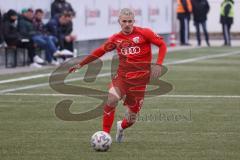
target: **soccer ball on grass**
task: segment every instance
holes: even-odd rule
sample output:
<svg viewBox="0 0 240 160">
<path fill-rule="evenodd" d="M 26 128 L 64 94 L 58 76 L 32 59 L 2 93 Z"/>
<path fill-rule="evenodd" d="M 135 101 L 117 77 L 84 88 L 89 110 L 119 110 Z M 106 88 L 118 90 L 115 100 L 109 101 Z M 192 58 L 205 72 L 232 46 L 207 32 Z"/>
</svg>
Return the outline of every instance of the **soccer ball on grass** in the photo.
<svg viewBox="0 0 240 160">
<path fill-rule="evenodd" d="M 94 133 L 91 138 L 91 145 L 95 151 L 103 151 L 103 152 L 108 150 L 110 148 L 112 141 L 112 139 L 110 135 L 106 132 L 102 131 L 97 131 L 99 132 Z"/>
</svg>

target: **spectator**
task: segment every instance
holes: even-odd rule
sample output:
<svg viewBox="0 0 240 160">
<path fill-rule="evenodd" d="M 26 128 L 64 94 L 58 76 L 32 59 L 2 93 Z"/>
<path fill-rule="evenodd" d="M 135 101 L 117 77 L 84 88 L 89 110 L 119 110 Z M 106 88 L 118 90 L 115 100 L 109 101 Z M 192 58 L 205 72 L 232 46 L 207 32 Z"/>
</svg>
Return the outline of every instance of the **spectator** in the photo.
<svg viewBox="0 0 240 160">
<path fill-rule="evenodd" d="M 196 28 L 196 35 L 198 43 L 198 46 L 201 46 L 201 42 L 200 25 L 201 25 L 203 29 L 207 46 L 210 46 L 209 39 L 209 38 L 206 25 L 207 15 L 210 9 L 209 4 L 207 0 L 192 0 L 192 7 L 194 20 L 194 24 Z"/>
<path fill-rule="evenodd" d="M 188 43 L 189 39 L 189 31 L 190 33 L 189 25 L 190 17 L 191 19 L 192 7 L 191 0 L 177 0 L 177 18 L 179 19 L 180 25 L 180 44 L 183 45 L 191 45 Z"/>
<path fill-rule="evenodd" d="M 57 48 L 56 44 L 57 42 L 57 38 L 53 36 L 48 35 L 43 22 L 42 20 L 44 15 L 44 13 L 42 9 L 37 9 L 34 16 L 33 23 L 34 27 L 37 32 L 37 34 L 33 36 L 33 42 L 39 47 L 45 50 L 46 60 L 50 63 L 54 65 L 59 65 L 59 64 L 53 56 L 55 53 L 56 55 L 58 51 Z"/>
<path fill-rule="evenodd" d="M 2 46 L 3 40 L 2 26 L 2 18 L 1 9 L 0 12 L 0 48 Z"/>
<path fill-rule="evenodd" d="M 25 42 L 24 38 L 19 32 L 17 26 L 17 12 L 14 10 L 11 9 L 4 15 L 3 30 L 4 39 L 7 45 L 10 46 L 23 48 L 27 48 L 30 62 L 30 66 L 33 67 L 39 68 L 42 66 L 35 62 L 34 61 L 34 57 L 36 57 L 35 54 L 33 44 L 30 42 Z"/>
<path fill-rule="evenodd" d="M 67 50 L 73 52 L 73 43 L 76 39 L 76 36 L 72 35 L 71 34 L 72 30 L 71 17 L 73 15 L 69 14 L 71 13 L 65 12 L 61 14 L 60 15 L 60 16 L 55 17 L 50 20 L 47 24 L 46 27 L 49 33 L 54 36 L 58 38 L 59 43 L 61 51 L 62 50 Z"/>
<path fill-rule="evenodd" d="M 5 42 L 8 44 L 6 45 L 12 46 L 16 46 L 21 43 L 22 36 L 20 34 L 17 29 L 17 23 L 16 25 L 17 19 L 17 12 L 14 10 L 10 9 L 4 16 L 3 23 L 3 31 Z"/>
<path fill-rule="evenodd" d="M 35 12 L 33 19 L 33 24 L 36 31 L 42 33 L 42 34 L 46 34 L 47 33 L 43 22 L 44 12 L 42 9 L 36 9 Z"/>
<path fill-rule="evenodd" d="M 75 16 L 75 11 L 73 9 L 71 4 L 67 2 L 65 1 L 67 0 L 54 0 L 54 1 L 51 5 L 51 17 L 54 18 L 55 16 L 59 16 L 62 12 L 63 14 L 63 11 L 68 11 L 69 13 L 69 11 L 73 13 Z"/>
<path fill-rule="evenodd" d="M 37 34 L 36 30 L 34 29 L 33 22 L 33 10 L 31 9 L 22 9 L 22 14 L 19 19 L 18 26 L 18 30 L 19 28 L 20 33 L 23 37 L 28 39 L 31 40 L 33 36 Z"/>
<path fill-rule="evenodd" d="M 36 30 L 34 28 L 33 23 L 32 19 L 33 21 L 33 10 L 31 9 L 23 9 L 22 12 L 22 16 L 19 18 L 18 27 L 20 33 L 24 39 L 28 39 L 30 42 L 30 43 L 34 44 L 33 39 L 33 37 L 37 35 L 38 34 Z M 33 61 L 39 64 L 43 64 L 44 62 L 44 60 L 37 55 L 36 55 L 33 57 Z"/>
<path fill-rule="evenodd" d="M 61 41 L 61 43 L 60 43 L 62 47 L 60 48 L 65 49 L 66 49 L 72 52 L 74 52 L 74 46 L 73 42 L 76 40 L 76 36 L 74 35 L 72 35 L 73 27 L 73 21 L 72 21 L 74 16 L 75 15 L 71 12 L 66 13 L 70 15 L 65 18 L 67 18 L 67 22 L 69 22 L 65 25 L 62 25 L 62 33 L 63 33 L 68 36 L 65 39 L 65 41 Z"/>
<path fill-rule="evenodd" d="M 66 17 L 68 22 L 66 25 L 63 25 L 62 30 L 64 33 L 68 35 L 72 33 L 73 29 L 73 21 L 72 21 L 74 17 L 74 14 L 71 12 L 65 11 L 66 15 L 70 15 Z"/>
<path fill-rule="evenodd" d="M 231 36 L 230 31 L 232 23 L 233 25 L 234 9 L 234 1 L 232 0 L 225 0 L 221 3 L 220 20 L 221 25 L 222 23 L 222 28 L 224 40 L 224 45 L 227 46 L 231 46 Z"/>
</svg>

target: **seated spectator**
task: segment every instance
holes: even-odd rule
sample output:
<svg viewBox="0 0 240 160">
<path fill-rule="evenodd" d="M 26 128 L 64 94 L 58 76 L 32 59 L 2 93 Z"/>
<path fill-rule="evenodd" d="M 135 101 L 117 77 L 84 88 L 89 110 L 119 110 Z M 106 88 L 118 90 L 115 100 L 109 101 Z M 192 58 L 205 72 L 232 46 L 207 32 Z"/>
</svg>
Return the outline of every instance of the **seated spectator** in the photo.
<svg viewBox="0 0 240 160">
<path fill-rule="evenodd" d="M 63 11 L 66 11 L 74 13 L 75 16 L 75 12 L 72 7 L 70 3 L 66 2 L 66 0 L 54 0 L 54 1 L 51 5 L 51 17 L 54 18 L 55 16 L 59 16 L 62 12 L 63 14 Z"/>
<path fill-rule="evenodd" d="M 46 59 L 48 62 L 49 63 L 55 65 L 59 65 L 59 64 L 53 56 L 54 54 L 58 54 L 59 50 L 58 52 L 56 44 L 57 42 L 57 38 L 53 36 L 47 34 L 43 21 L 42 21 L 44 14 L 43 10 L 39 9 L 37 9 L 34 16 L 33 23 L 34 27 L 37 32 L 37 34 L 33 36 L 33 42 L 39 47 L 45 50 Z"/>
<path fill-rule="evenodd" d="M 30 42 L 30 43 L 34 44 L 33 40 L 34 39 L 32 38 L 38 34 L 33 25 L 33 10 L 31 9 L 23 9 L 22 11 L 22 15 L 19 19 L 18 24 L 18 28 L 21 35 L 24 39 L 28 39 Z M 39 64 L 43 64 L 44 62 L 43 58 L 42 60 L 38 55 L 36 55 L 33 57 L 33 61 Z"/>
<path fill-rule="evenodd" d="M 74 13 L 73 12 L 69 12 L 67 13 L 71 16 L 67 16 L 67 20 L 68 22 L 67 24 L 62 26 L 62 32 L 66 35 L 68 35 L 62 45 L 63 47 L 61 48 L 66 49 L 72 52 L 74 51 L 73 44 L 72 42 L 76 41 L 76 36 L 74 35 L 72 35 L 73 27 L 73 20 L 72 22 L 74 15 Z"/>
<path fill-rule="evenodd" d="M 69 14 L 71 13 L 65 12 L 61 14 L 60 15 L 60 16 L 53 18 L 46 24 L 46 28 L 50 35 L 54 36 L 58 38 L 58 41 L 60 46 L 60 50 L 65 50 L 73 52 L 73 42 L 76 40 L 76 36 L 72 35 L 71 36 L 72 28 L 72 24 L 70 23 L 71 17 L 73 15 Z"/>
<path fill-rule="evenodd" d="M 11 8 L 4 16 L 3 27 L 3 31 L 4 39 L 7 45 L 9 46 L 23 48 L 27 48 L 28 52 L 28 56 L 30 61 L 30 66 L 33 67 L 39 68 L 42 66 L 35 62 L 34 60 L 36 60 L 36 57 L 33 44 L 29 41 L 28 41 L 19 33 L 16 22 L 17 22 L 17 14 L 15 10 L 11 10 Z"/>
</svg>

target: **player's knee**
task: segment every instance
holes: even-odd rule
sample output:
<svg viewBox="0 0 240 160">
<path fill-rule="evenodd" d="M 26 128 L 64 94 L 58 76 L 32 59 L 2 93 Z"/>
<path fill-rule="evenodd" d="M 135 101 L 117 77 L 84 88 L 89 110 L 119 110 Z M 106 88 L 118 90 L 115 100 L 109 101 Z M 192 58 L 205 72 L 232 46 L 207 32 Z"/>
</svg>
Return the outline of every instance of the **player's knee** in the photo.
<svg viewBox="0 0 240 160">
<path fill-rule="evenodd" d="M 108 105 L 113 106 L 117 106 L 118 101 L 121 99 L 120 92 L 121 91 L 117 88 L 113 87 L 112 86 L 109 90 L 108 98 L 107 103 Z"/>
<path fill-rule="evenodd" d="M 110 94 L 109 94 L 107 102 L 107 105 L 112 106 L 117 106 L 117 104 L 119 100 L 119 98 L 114 95 Z"/>
</svg>

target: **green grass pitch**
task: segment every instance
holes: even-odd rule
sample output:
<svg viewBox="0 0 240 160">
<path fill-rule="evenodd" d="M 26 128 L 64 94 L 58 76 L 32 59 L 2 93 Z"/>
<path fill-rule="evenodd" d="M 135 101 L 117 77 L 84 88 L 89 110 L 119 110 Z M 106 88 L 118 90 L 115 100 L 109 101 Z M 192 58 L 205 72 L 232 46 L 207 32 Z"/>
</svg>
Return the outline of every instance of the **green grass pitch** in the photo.
<svg viewBox="0 0 240 160">
<path fill-rule="evenodd" d="M 40 78 L 9 83 L 0 84 L 0 91 L 38 84 L 47 84 L 40 87 L 36 87 L 22 90 L 20 89 L 10 94 L 5 93 L 0 95 L 0 160 L 118 160 L 234 160 L 240 159 L 240 47 L 212 47 L 169 52 L 165 61 L 167 63 L 194 58 L 195 60 L 185 63 L 167 65 L 168 71 L 161 79 L 170 83 L 175 87 L 168 95 L 146 98 L 141 113 L 136 124 L 125 132 L 125 142 L 121 144 L 114 142 L 116 127 L 115 122 L 111 134 L 113 141 L 112 145 L 109 151 L 104 153 L 95 152 L 90 146 L 90 138 L 92 134 L 101 129 L 101 117 L 83 122 L 71 122 L 63 121 L 57 118 L 54 111 L 57 103 L 62 100 L 67 99 L 73 100 L 74 102 L 71 108 L 71 112 L 76 113 L 83 112 L 95 107 L 100 101 L 96 99 L 83 96 L 69 96 L 59 95 L 48 86 L 48 77 L 44 77 Z M 74 85 L 81 85 L 106 91 L 110 76 L 98 78 L 98 80 L 90 85 L 81 81 L 68 82 Z M 10 79 L 41 74 L 50 73 L 54 69 L 49 69 L 36 72 L 13 74 L 15 75 L 1 75 L 0 81 Z M 124 107 L 120 103 L 117 109 L 115 121 L 119 120 L 124 114 Z M 105 61 L 102 73 L 106 73 L 110 71 L 109 61 Z M 69 79 L 83 76 L 82 72 L 77 72 L 67 78 Z M 239 51 L 239 54 L 228 55 L 224 56 L 217 56 L 226 53 L 226 54 Z M 217 55 L 216 57 L 203 59 L 197 59 L 197 57 L 204 57 Z"/>
</svg>

